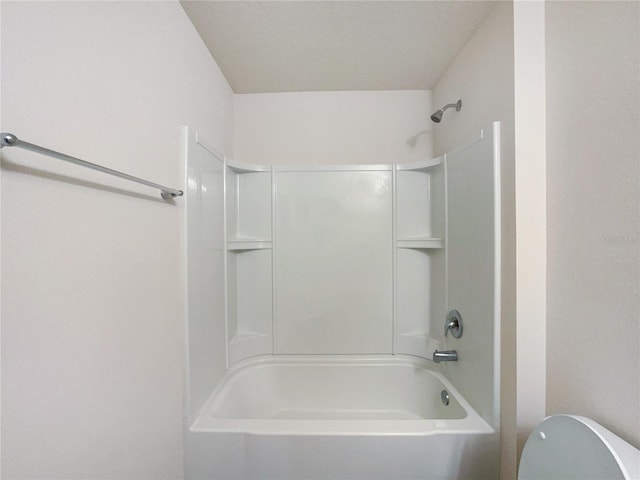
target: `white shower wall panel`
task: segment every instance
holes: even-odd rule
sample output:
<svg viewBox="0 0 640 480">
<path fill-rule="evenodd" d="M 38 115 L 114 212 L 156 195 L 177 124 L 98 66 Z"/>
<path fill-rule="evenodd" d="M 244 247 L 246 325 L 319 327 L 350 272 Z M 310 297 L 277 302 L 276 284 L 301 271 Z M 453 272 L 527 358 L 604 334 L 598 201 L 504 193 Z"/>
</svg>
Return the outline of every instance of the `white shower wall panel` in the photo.
<svg viewBox="0 0 640 480">
<path fill-rule="evenodd" d="M 391 225 L 392 221 L 392 172 L 390 167 L 382 166 L 372 170 L 330 171 L 276 171 L 276 248 L 275 252 L 276 304 L 276 353 L 321 354 L 360 353 L 392 353 L 392 284 L 393 278 Z"/>
<path fill-rule="evenodd" d="M 224 373 L 225 361 L 224 354 L 225 350 L 224 325 L 225 292 L 224 278 L 221 274 L 224 270 L 224 157 L 203 144 L 194 130 L 185 128 L 187 154 L 186 175 L 187 179 L 186 200 L 186 227 L 189 233 L 186 237 L 187 259 L 187 311 L 189 320 L 188 337 L 189 368 L 187 373 L 189 389 L 186 407 L 190 414 L 195 414 L 206 400 L 212 389 Z"/>
<path fill-rule="evenodd" d="M 448 308 L 458 310 L 464 319 L 464 335 L 458 339 L 453 339 L 449 336 L 446 344 L 448 348 L 456 348 L 459 354 L 459 361 L 445 366 L 445 373 L 474 407 L 490 424 L 495 425 L 499 417 L 499 382 L 500 254 L 500 227 L 496 220 L 500 213 L 499 176 L 499 125 L 496 121 L 492 127 L 484 129 L 466 145 L 446 155 L 448 186 L 447 279 Z"/>
</svg>

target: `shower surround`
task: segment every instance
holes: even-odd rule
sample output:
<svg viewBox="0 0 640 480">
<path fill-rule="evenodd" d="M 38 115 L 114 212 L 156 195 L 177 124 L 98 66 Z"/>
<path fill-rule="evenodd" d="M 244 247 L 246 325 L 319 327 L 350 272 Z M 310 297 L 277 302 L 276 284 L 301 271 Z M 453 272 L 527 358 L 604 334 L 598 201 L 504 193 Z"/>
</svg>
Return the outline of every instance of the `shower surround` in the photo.
<svg viewBox="0 0 640 480">
<path fill-rule="evenodd" d="M 458 478 L 473 472 L 474 478 L 497 478 L 499 427 L 499 343 L 500 269 L 499 122 L 477 133 L 460 147 L 436 159 L 403 164 L 300 167 L 241 164 L 224 158 L 192 131 L 186 128 L 187 190 L 186 247 L 188 318 L 187 386 L 185 408 L 185 461 L 187 478 L 231 478 Z M 464 333 L 460 339 L 445 335 L 446 312 L 456 308 L 464 317 Z M 459 361 L 436 364 L 431 360 L 435 349 L 457 350 Z"/>
</svg>

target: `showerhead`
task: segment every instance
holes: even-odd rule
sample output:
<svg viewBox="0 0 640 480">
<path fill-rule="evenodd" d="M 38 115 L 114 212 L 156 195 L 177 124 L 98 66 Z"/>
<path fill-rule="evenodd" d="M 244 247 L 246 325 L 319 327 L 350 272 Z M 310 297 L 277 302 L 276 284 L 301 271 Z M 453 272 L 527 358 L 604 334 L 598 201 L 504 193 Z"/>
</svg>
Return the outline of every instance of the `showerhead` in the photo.
<svg viewBox="0 0 640 480">
<path fill-rule="evenodd" d="M 440 123 L 443 115 L 444 111 L 445 110 L 441 109 L 431 115 L 431 120 L 436 123 Z"/>
<path fill-rule="evenodd" d="M 440 123 L 441 122 L 444 111 L 448 109 L 449 108 L 455 107 L 456 111 L 460 111 L 461 109 L 462 103 L 459 99 L 456 103 L 448 104 L 431 115 L 431 120 L 436 123 Z"/>
</svg>

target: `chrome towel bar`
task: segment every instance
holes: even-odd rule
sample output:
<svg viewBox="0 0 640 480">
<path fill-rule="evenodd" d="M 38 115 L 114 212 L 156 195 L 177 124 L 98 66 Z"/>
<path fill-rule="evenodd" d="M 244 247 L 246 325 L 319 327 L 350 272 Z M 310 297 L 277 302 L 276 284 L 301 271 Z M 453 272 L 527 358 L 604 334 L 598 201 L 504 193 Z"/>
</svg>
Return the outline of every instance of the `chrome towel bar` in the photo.
<svg viewBox="0 0 640 480">
<path fill-rule="evenodd" d="M 102 166 L 89 162 L 21 140 L 15 135 L 11 133 L 0 133 L 1 139 L 1 144 L 0 148 L 7 146 L 14 146 L 49 156 L 81 166 L 95 170 L 141 184 L 161 190 L 161 198 L 168 199 L 183 195 L 183 191 L 170 188 L 133 176 Z"/>
</svg>

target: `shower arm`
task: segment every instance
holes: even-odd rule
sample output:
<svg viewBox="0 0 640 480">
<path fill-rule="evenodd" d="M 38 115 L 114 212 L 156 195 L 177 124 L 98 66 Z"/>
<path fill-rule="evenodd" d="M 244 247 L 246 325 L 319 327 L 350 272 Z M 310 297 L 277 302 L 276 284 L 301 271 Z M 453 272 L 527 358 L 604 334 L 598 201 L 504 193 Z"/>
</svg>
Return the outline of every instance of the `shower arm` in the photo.
<svg viewBox="0 0 640 480">
<path fill-rule="evenodd" d="M 447 104 L 439 110 L 444 111 L 450 108 L 454 108 L 457 110 L 455 111 L 460 111 L 461 107 L 461 101 L 457 101 L 459 102 Z"/>
</svg>

